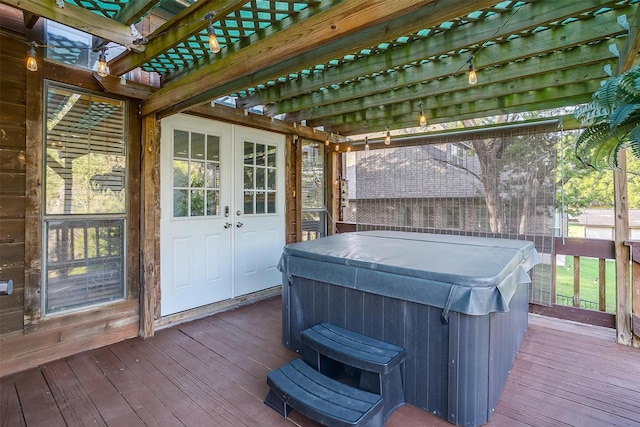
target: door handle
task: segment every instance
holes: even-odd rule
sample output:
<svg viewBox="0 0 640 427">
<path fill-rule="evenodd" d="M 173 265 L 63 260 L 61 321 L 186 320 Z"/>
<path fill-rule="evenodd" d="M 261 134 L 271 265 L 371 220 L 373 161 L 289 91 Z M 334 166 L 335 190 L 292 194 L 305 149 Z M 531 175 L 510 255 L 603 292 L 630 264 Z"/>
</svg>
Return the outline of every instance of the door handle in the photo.
<svg viewBox="0 0 640 427">
<path fill-rule="evenodd" d="M 225 222 L 224 227 L 226 229 L 230 228 L 232 225 L 231 223 L 227 222 Z"/>
<path fill-rule="evenodd" d="M 243 227 L 243 223 L 241 222 L 237 222 L 236 225 L 237 228 L 239 228 Z"/>
</svg>

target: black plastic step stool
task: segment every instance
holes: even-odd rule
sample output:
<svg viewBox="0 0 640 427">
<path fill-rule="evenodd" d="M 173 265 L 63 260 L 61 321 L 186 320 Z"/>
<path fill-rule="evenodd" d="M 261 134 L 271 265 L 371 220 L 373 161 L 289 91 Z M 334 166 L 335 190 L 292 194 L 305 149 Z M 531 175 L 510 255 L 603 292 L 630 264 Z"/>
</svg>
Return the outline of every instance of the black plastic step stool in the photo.
<svg viewBox="0 0 640 427">
<path fill-rule="evenodd" d="M 336 378 L 344 374 L 354 376 L 360 389 L 381 395 L 384 403 L 384 419 L 386 420 L 392 411 L 404 404 L 404 390 L 403 385 L 404 361 L 406 357 L 406 350 L 399 346 L 372 338 L 325 322 L 302 331 L 303 357 L 307 363 L 325 375 Z"/>
<path fill-rule="evenodd" d="M 361 390 L 341 383 L 322 374 L 299 358 L 270 372 L 267 376 L 267 380 L 270 390 L 264 402 L 285 417 L 287 417 L 289 408 L 293 408 L 310 418 L 324 425 L 339 427 L 355 426 L 370 427 L 381 427 L 385 421 L 383 402 L 380 395 Z"/>
</svg>

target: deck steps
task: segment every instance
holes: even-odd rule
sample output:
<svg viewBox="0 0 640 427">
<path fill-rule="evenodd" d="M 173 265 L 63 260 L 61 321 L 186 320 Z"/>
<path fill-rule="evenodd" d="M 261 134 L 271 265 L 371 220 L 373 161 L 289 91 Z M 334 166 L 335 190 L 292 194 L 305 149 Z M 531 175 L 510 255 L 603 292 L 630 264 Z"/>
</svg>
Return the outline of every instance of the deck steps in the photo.
<svg viewBox="0 0 640 427">
<path fill-rule="evenodd" d="M 270 390 L 265 403 L 286 417 L 289 409 L 295 409 L 316 421 L 328 426 L 382 426 L 392 411 L 404 403 L 403 378 L 403 364 L 407 352 L 401 347 L 356 333 L 325 322 L 302 331 L 303 359 L 297 359 L 269 373 L 267 379 Z"/>
<path fill-rule="evenodd" d="M 289 406 L 323 425 L 336 426 L 380 426 L 384 424 L 382 396 L 364 391 L 347 385 L 330 378 L 315 370 L 301 359 L 297 359 L 269 373 L 267 379 L 270 390 L 265 403 L 287 418 Z"/>
</svg>

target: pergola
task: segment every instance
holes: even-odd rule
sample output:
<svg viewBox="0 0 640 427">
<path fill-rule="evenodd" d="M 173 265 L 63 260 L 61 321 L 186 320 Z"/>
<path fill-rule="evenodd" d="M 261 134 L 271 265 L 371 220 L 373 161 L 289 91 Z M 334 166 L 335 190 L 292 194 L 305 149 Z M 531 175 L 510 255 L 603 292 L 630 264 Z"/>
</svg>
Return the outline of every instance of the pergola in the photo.
<svg viewBox="0 0 640 427">
<path fill-rule="evenodd" d="M 530 0 L 526 1 L 468 0 L 249 0 L 0 0 L 0 2 L 23 11 L 25 27 L 32 28 L 43 17 L 94 35 L 94 49 L 99 51 L 112 42 L 125 47 L 124 53 L 108 61 L 110 76 L 92 75 L 105 91 L 140 99 L 140 114 L 143 119 L 143 145 L 152 137 L 156 120 L 181 112 L 193 112 L 226 119 L 247 115 L 249 110 L 262 112 L 259 121 L 292 129 L 296 127 L 342 137 L 417 126 L 419 112 L 423 111 L 431 124 L 572 106 L 589 101 L 603 80 L 626 71 L 635 64 L 640 46 L 638 30 L 640 16 L 637 0 Z M 628 235 L 625 194 L 625 173 L 615 173 L 617 206 L 616 242 L 618 281 L 629 283 L 629 249 L 623 244 Z M 630 342 L 630 315 L 618 316 L 618 340 Z M 209 36 L 214 36 L 221 50 L 214 54 L 209 47 Z M 213 102 L 224 98 L 233 100 L 233 110 Z M 477 72 L 477 83 L 471 84 L 467 76 L 472 69 Z M 44 40 L 31 40 L 36 48 L 45 46 Z M 153 169 L 153 164 L 143 165 L 143 174 Z"/>
<path fill-rule="evenodd" d="M 236 97 L 235 108 L 246 109 L 262 105 L 264 114 L 342 135 L 348 135 L 414 126 L 421 106 L 431 124 L 503 114 L 570 106 L 588 101 L 603 79 L 621 72 L 633 65 L 638 49 L 638 8 L 636 0 L 543 1 L 379 0 L 320 1 L 230 0 L 75 0 L 69 1 L 1 0 L 24 11 L 25 21 L 35 23 L 38 15 L 93 34 L 97 48 L 111 41 L 129 48 L 126 52 L 108 61 L 111 76 L 104 83 L 137 69 L 158 73 L 161 86 L 143 94 L 142 114 L 163 117 L 227 96 Z M 208 33 L 213 32 L 222 50 L 214 55 L 208 48 Z M 150 28 L 131 31 L 148 13 L 155 16 Z M 478 72 L 478 83 L 470 86 L 466 76 L 471 66 Z"/>
</svg>

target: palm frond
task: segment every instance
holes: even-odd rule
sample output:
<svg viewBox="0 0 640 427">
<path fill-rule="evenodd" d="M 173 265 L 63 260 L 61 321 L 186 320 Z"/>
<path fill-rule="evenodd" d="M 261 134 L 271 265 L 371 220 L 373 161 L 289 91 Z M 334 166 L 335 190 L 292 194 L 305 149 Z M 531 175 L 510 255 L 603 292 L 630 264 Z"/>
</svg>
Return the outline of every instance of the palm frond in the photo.
<svg viewBox="0 0 640 427">
<path fill-rule="evenodd" d="M 598 170 L 617 167 L 617 152 L 626 145 L 629 132 L 633 129 L 633 125 L 624 126 L 611 130 L 606 122 L 588 128 L 577 138 L 575 145 L 575 152 L 576 156 L 583 164 L 588 165 Z"/>
<path fill-rule="evenodd" d="M 640 108 L 640 104 L 624 104 L 620 105 L 613 109 L 609 118 L 609 125 L 612 130 L 620 126 L 626 122 L 631 118 L 636 123 L 639 117 Z"/>
<path fill-rule="evenodd" d="M 640 123 L 629 133 L 628 142 L 629 146 L 634 156 L 640 159 Z"/>
</svg>

